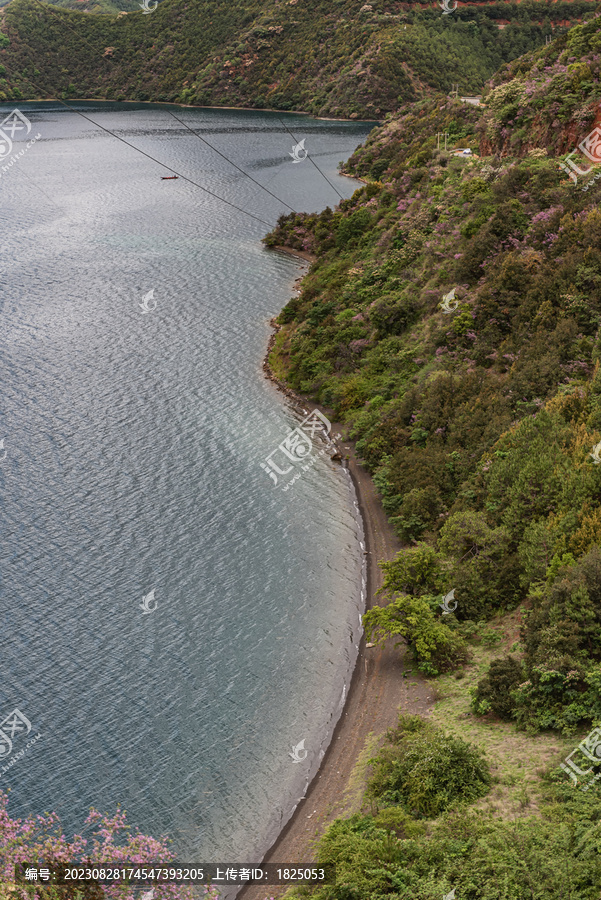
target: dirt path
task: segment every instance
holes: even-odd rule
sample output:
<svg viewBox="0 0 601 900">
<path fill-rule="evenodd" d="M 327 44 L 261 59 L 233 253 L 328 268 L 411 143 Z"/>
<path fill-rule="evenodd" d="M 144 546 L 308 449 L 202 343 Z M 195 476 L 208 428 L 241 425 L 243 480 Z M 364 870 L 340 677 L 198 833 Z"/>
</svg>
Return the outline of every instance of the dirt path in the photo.
<svg viewBox="0 0 601 900">
<path fill-rule="evenodd" d="M 364 748 L 397 722 L 399 708 L 403 711 L 415 714 L 426 714 L 432 703 L 432 690 L 424 678 L 407 677 L 408 666 L 399 649 L 394 649 L 392 640 L 379 648 L 367 648 L 363 637 L 347 702 L 319 771 L 311 784 L 306 797 L 299 805 L 290 821 L 263 860 L 284 864 L 310 863 L 314 860 L 313 843 L 334 819 L 357 810 L 358 783 L 349 785 L 349 780 Z M 343 440 L 339 442 L 340 452 L 345 456 L 354 482 L 364 523 L 367 553 L 367 607 L 383 601 L 374 595 L 382 583 L 382 573 L 377 563 L 381 560 L 391 559 L 401 547 L 389 524 L 370 476 L 357 461 L 352 441 Z M 238 895 L 239 900 L 263 900 L 267 897 L 281 897 L 287 888 L 248 885 Z M 344 431 L 344 426 L 333 422 L 332 433 Z M 314 404 L 303 401 L 304 408 L 315 408 Z M 285 388 L 286 395 L 293 397 L 293 393 Z"/>
</svg>

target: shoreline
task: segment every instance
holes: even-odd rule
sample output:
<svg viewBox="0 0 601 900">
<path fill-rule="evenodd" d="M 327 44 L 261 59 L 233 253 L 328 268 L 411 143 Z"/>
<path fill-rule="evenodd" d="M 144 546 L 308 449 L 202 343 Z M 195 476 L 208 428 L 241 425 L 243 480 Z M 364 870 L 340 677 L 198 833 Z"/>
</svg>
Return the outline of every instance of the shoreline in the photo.
<svg viewBox="0 0 601 900">
<path fill-rule="evenodd" d="M 371 756 L 387 729 L 397 724 L 399 708 L 422 715 L 433 702 L 432 690 L 423 677 L 412 678 L 412 684 L 405 680 L 403 670 L 407 668 L 405 647 L 399 652 L 391 639 L 380 647 L 368 648 L 363 633 L 345 704 L 321 763 L 303 798 L 261 861 L 283 864 L 304 864 L 314 861 L 314 842 L 334 819 L 360 810 L 360 801 L 357 795 L 357 764 L 367 749 Z M 384 580 L 377 561 L 392 558 L 401 546 L 386 516 L 370 475 L 358 462 L 353 442 L 345 436 L 337 442 L 354 487 L 365 536 L 366 572 L 366 611 L 377 604 L 376 592 Z M 272 319 L 272 333 L 262 365 L 265 376 L 276 388 L 297 405 L 309 409 L 318 409 L 327 415 L 327 410 L 298 394 L 280 381 L 270 367 L 269 356 L 281 326 Z M 281 897 L 291 886 L 247 885 L 237 893 L 238 900 L 264 900 L 268 897 Z M 332 420 L 332 429 L 346 434 L 346 427 Z M 361 794 L 364 788 L 362 772 L 359 776 Z"/>
<path fill-rule="evenodd" d="M 248 112 L 262 112 L 286 115 L 300 115 L 319 121 L 346 122 L 354 124 L 375 123 L 379 125 L 383 123 L 383 119 L 358 119 L 317 116 L 309 112 L 301 110 L 280 110 L 269 108 L 218 106 L 204 106 L 178 103 L 174 101 L 142 100 L 119 100 L 104 98 L 69 98 L 69 101 L 65 101 L 60 98 L 44 98 L 20 100 L 20 104 L 33 103 L 59 103 L 66 106 L 70 103 L 91 103 L 148 104 L 158 106 L 175 106 L 186 109 L 221 110 Z M 14 101 L 9 100 L 0 102 L 0 105 L 10 105 Z"/>
<path fill-rule="evenodd" d="M 266 249 L 273 251 L 275 250 L 311 263 L 317 259 L 317 256 L 309 251 L 289 248 L 282 245 L 276 245 Z M 270 351 L 268 348 L 264 361 L 264 370 L 267 371 L 265 368 L 265 362 L 267 361 Z M 297 281 L 301 280 L 305 276 L 300 276 Z M 299 402 L 301 402 L 301 398 L 299 396 Z M 280 389 L 282 386 L 280 383 Z"/>
</svg>

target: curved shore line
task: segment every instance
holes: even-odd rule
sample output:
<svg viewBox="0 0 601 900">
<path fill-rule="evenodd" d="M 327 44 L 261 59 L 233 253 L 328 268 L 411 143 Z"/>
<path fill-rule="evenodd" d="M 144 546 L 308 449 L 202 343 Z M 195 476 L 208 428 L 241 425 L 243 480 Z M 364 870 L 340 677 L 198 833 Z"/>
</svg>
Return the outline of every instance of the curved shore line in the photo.
<svg viewBox="0 0 601 900">
<path fill-rule="evenodd" d="M 403 678 L 404 658 L 391 639 L 379 648 L 368 648 L 363 634 L 345 704 L 319 768 L 298 806 L 263 859 L 263 863 L 302 864 L 314 861 L 315 842 L 334 819 L 359 810 L 363 775 L 359 773 L 359 786 L 350 781 L 363 752 L 372 748 L 389 728 L 397 724 L 399 707 L 408 712 L 423 714 L 432 701 L 430 688 L 423 678 L 413 678 L 413 685 Z M 354 486 L 365 535 L 367 567 L 366 610 L 376 605 L 376 593 L 382 582 L 382 573 L 377 561 L 392 558 L 401 546 L 385 514 L 371 477 L 358 461 L 353 442 L 344 437 L 338 443 Z M 280 328 L 273 318 L 271 325 L 275 329 L 269 340 L 263 367 L 265 377 L 290 400 L 302 407 L 329 412 L 287 387 L 273 372 L 268 361 Z M 289 886 L 247 885 L 236 895 L 241 900 L 262 900 L 283 895 Z M 332 429 L 345 434 L 345 426 L 332 421 Z M 300 256 L 300 252 L 277 246 L 280 250 Z"/>
</svg>

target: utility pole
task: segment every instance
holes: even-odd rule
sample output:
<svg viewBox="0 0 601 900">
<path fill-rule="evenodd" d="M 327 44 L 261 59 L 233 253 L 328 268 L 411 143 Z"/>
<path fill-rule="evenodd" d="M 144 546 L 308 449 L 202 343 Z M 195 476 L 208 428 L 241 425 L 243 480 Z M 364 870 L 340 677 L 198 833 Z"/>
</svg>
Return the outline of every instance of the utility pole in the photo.
<svg viewBox="0 0 601 900">
<path fill-rule="evenodd" d="M 444 149 L 446 152 L 447 148 L 447 143 L 448 133 L 444 132 L 446 133 L 437 133 L 437 150 L 440 150 L 440 141 L 441 137 L 444 137 Z"/>
<path fill-rule="evenodd" d="M 456 99 L 458 96 L 458 90 L 459 84 L 457 83 L 453 83 L 451 93 L 450 91 L 451 96 L 454 95 Z"/>
</svg>

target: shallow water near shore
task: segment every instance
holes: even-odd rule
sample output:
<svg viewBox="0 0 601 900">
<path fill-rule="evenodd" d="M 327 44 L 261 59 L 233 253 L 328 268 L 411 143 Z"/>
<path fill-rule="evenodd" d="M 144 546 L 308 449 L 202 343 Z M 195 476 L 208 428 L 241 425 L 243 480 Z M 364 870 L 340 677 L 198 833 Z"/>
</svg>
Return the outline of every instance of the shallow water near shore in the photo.
<svg viewBox="0 0 601 900">
<path fill-rule="evenodd" d="M 267 227 L 183 180 L 162 181 L 170 171 L 98 128 L 95 122 L 233 204 L 272 224 L 286 210 L 172 118 L 167 105 L 74 103 L 93 123 L 54 103 L 24 103 L 18 106 L 41 136 L 0 178 L 4 220 L 0 313 L 2 321 L 0 436 L 6 454 L 0 463 L 3 528 L 0 593 L 3 645 L 0 720 L 17 707 L 41 736 L 0 778 L 13 817 L 57 811 L 67 835 L 81 831 L 90 806 L 112 814 L 119 802 L 133 826 L 148 834 L 169 836 L 183 862 L 240 862 L 260 856 L 288 818 L 318 765 L 342 705 L 360 637 L 362 558 L 360 525 L 347 473 L 322 452 L 287 492 L 272 483 L 260 464 L 299 422 L 297 414 L 262 374 L 261 363 L 270 333 L 269 321 L 287 301 L 304 263 L 260 245 Z M 292 163 L 290 129 L 344 197 L 352 194 L 358 184 L 336 174 L 336 165 L 364 140 L 373 123 L 319 121 L 285 114 L 172 108 L 178 116 L 294 209 L 316 212 L 339 198 L 310 162 Z M 294 763 L 290 751 L 303 740 L 307 756 Z M 13 153 L 28 139 L 16 133 Z M 17 735 L 13 755 L 27 742 Z"/>
</svg>

